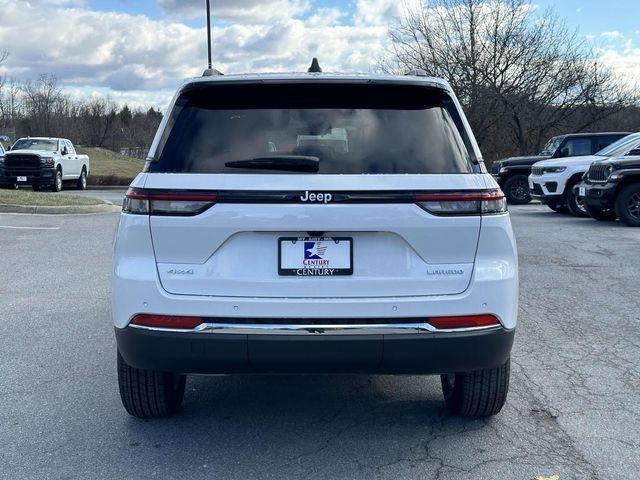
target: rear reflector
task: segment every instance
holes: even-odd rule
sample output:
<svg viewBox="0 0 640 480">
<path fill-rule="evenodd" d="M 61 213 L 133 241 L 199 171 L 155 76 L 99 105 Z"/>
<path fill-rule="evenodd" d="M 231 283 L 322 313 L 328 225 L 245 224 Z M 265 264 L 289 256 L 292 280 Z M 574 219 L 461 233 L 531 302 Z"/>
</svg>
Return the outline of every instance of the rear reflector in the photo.
<svg viewBox="0 0 640 480">
<path fill-rule="evenodd" d="M 216 192 L 195 192 L 173 191 L 157 191 L 131 188 L 126 192 L 123 204 L 123 212 L 133 214 L 192 216 L 200 214 L 215 204 L 217 200 L 218 196 Z"/>
<path fill-rule="evenodd" d="M 203 323 L 203 319 L 200 317 L 178 316 L 152 315 L 150 314 L 138 314 L 132 320 L 130 324 L 148 327 L 163 328 L 188 329 L 192 329 Z"/>
<path fill-rule="evenodd" d="M 491 214 L 497 214 L 507 212 L 506 201 L 503 193 L 497 189 L 493 191 L 477 192 L 457 192 L 416 194 L 415 199 L 418 205 L 430 213 L 437 215 L 468 215 Z"/>
<path fill-rule="evenodd" d="M 438 329 L 456 329 L 481 327 L 496 326 L 501 324 L 496 317 L 492 315 L 476 315 L 474 316 L 463 316 L 441 317 L 435 317 L 427 319 L 429 324 Z"/>
</svg>

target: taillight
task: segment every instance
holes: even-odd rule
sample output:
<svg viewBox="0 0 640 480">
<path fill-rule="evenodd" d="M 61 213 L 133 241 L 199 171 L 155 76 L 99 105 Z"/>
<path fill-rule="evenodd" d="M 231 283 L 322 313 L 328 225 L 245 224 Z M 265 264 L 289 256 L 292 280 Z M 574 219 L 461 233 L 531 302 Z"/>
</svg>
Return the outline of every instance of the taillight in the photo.
<svg viewBox="0 0 640 480">
<path fill-rule="evenodd" d="M 126 192 L 123 204 L 123 212 L 133 214 L 190 216 L 197 215 L 203 212 L 215 204 L 217 200 L 217 192 L 193 192 L 148 190 L 131 188 Z"/>
<path fill-rule="evenodd" d="M 499 214 L 507 211 L 506 199 L 503 193 L 497 189 L 493 191 L 477 192 L 456 192 L 416 194 L 415 199 L 416 203 L 422 208 L 431 213 L 437 215 L 480 215 Z"/>
<path fill-rule="evenodd" d="M 178 316 L 157 315 L 147 314 L 138 314 L 131 320 L 131 324 L 141 326 L 159 328 L 188 329 L 192 329 L 203 323 L 202 317 Z"/>
<path fill-rule="evenodd" d="M 471 328 L 495 326 L 501 325 L 496 316 L 484 314 L 486 315 L 461 316 L 441 317 L 433 317 L 428 319 L 428 323 L 437 329 L 452 329 Z"/>
</svg>

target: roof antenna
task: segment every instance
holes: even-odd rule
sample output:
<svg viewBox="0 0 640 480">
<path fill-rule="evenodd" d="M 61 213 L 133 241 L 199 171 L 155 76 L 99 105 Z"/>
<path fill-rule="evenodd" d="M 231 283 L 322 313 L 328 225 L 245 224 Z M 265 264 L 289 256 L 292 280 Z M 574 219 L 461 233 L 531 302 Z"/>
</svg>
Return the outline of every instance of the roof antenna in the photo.
<svg viewBox="0 0 640 480">
<path fill-rule="evenodd" d="M 224 75 L 216 69 L 213 68 L 212 61 L 212 56 L 211 23 L 211 9 L 210 0 L 206 0 L 207 20 L 207 36 L 208 58 L 208 67 L 203 73 L 204 77 L 209 76 Z"/>
<path fill-rule="evenodd" d="M 320 73 L 322 72 L 322 68 L 320 67 L 318 59 L 315 56 L 312 60 L 312 61 L 311 65 L 308 70 L 309 73 Z"/>
</svg>

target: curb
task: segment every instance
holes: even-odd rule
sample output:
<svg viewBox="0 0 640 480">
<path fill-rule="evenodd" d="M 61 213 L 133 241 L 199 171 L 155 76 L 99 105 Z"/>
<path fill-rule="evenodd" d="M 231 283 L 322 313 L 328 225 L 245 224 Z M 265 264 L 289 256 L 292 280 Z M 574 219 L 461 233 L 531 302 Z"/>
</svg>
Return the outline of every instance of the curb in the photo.
<svg viewBox="0 0 640 480">
<path fill-rule="evenodd" d="M 113 191 L 117 191 L 121 190 L 124 191 L 128 189 L 129 188 L 129 184 L 121 186 L 113 185 L 94 185 L 88 184 L 87 187 L 88 190 L 96 190 Z"/>
<path fill-rule="evenodd" d="M 37 206 L 15 205 L 0 205 L 0 213 L 38 214 L 83 214 L 106 213 L 121 212 L 121 207 L 115 205 L 111 203 L 104 203 L 106 204 L 92 205 L 58 206 Z"/>
</svg>

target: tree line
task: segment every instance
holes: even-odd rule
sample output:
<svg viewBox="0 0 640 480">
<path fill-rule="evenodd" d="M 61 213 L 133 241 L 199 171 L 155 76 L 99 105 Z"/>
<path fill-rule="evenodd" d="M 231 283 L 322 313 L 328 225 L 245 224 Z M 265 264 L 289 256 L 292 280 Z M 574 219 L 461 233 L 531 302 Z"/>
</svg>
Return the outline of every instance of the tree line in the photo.
<svg viewBox="0 0 640 480">
<path fill-rule="evenodd" d="M 11 141 L 24 136 L 45 136 L 70 138 L 77 145 L 105 148 L 143 159 L 146 155 L 162 117 L 162 113 L 155 108 L 141 109 L 131 109 L 126 105 L 120 106 L 107 97 L 98 97 L 83 99 L 75 99 L 62 91 L 56 78 L 50 75 L 42 75 L 34 81 L 18 81 L 7 79 L 0 79 L 0 136 L 6 137 Z"/>
<path fill-rule="evenodd" d="M 447 79 L 459 97 L 486 159 L 490 161 L 509 155 L 537 153 L 550 137 L 558 134 L 591 131 L 640 131 L 640 115 L 638 87 L 623 83 L 612 70 L 602 65 L 584 36 L 573 30 L 551 9 L 541 10 L 525 0 L 431 0 L 408 10 L 390 26 L 389 33 L 391 48 L 381 63 L 382 70 L 398 73 L 419 69 L 430 75 Z"/>
</svg>

